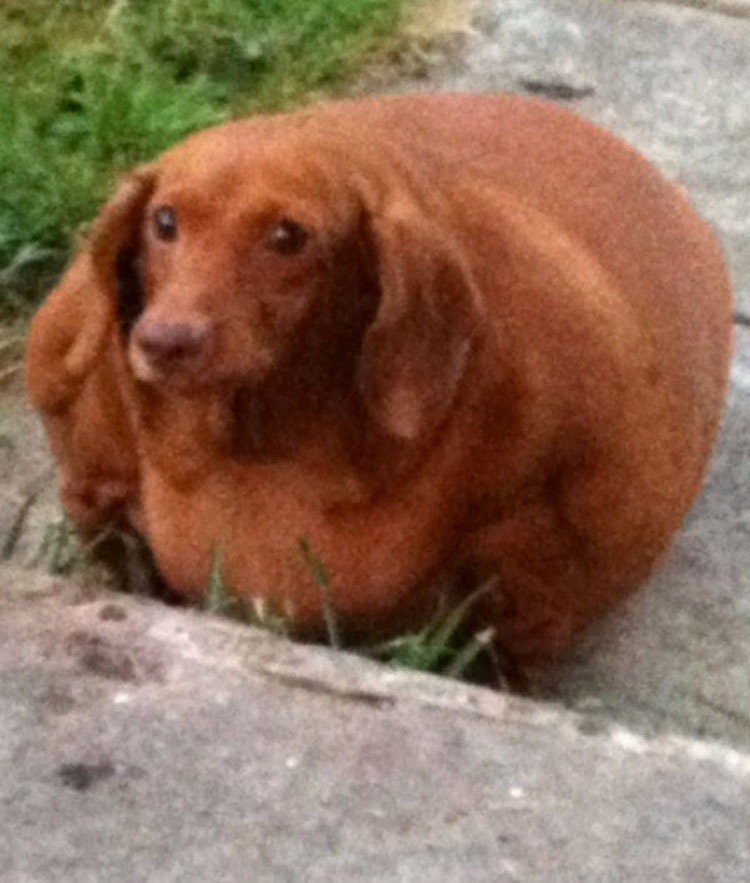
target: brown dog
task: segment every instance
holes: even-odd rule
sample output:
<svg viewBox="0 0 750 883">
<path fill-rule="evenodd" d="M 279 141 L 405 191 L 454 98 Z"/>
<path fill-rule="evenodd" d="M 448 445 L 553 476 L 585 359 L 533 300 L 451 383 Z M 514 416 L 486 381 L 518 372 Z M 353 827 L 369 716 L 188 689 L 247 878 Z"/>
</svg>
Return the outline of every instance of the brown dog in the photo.
<svg viewBox="0 0 750 883">
<path fill-rule="evenodd" d="M 306 537 L 329 571 L 334 608 L 364 629 L 420 608 L 432 577 L 441 570 L 497 579 L 498 591 L 483 600 L 483 610 L 511 654 L 521 657 L 558 650 L 582 626 L 635 586 L 667 546 L 698 489 L 723 406 L 731 341 L 731 294 L 717 242 L 683 197 L 636 152 L 611 135 L 550 104 L 511 96 L 424 95 L 330 104 L 306 112 L 233 123 L 195 135 L 126 182 L 96 222 L 91 260 L 111 307 L 129 279 L 134 304 L 145 304 L 126 348 L 135 383 L 145 530 L 167 583 L 189 594 L 205 592 L 212 555 L 219 551 L 226 581 L 240 595 L 261 597 L 305 627 L 320 621 L 321 596 L 297 554 L 299 538 Z"/>
<path fill-rule="evenodd" d="M 28 335 L 26 355 L 26 385 L 31 402 L 40 412 L 56 463 L 61 502 L 72 520 L 86 533 L 123 519 L 133 525 L 138 521 L 139 472 L 133 416 L 127 395 L 128 381 L 111 310 L 99 291 L 88 253 L 83 251 L 75 260 L 35 316 Z"/>
</svg>

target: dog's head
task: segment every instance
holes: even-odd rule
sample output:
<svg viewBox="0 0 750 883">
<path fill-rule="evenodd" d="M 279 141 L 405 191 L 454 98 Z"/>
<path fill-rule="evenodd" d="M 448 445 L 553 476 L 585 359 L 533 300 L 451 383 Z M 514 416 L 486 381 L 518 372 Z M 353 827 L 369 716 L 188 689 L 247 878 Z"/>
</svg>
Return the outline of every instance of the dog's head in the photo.
<svg viewBox="0 0 750 883">
<path fill-rule="evenodd" d="M 124 388 L 125 378 L 117 341 L 114 334 L 114 314 L 98 290 L 88 253 L 83 251 L 74 261 L 56 288 L 50 293 L 31 324 L 26 347 L 26 386 L 31 403 L 40 413 L 56 464 L 61 501 L 68 515 L 82 529 L 96 529 L 124 515 L 136 521 L 139 489 L 138 462 L 133 424 Z"/>
<path fill-rule="evenodd" d="M 150 166 L 135 171 L 101 213 L 93 230 L 91 251 L 103 288 L 119 299 L 118 312 L 133 321 L 127 356 L 136 379 L 165 391 L 189 392 L 212 386 L 253 387 L 280 371 L 305 373 L 322 360 L 350 360 L 349 382 L 356 384 L 366 410 L 384 432 L 406 441 L 420 438 L 440 424 L 454 399 L 481 316 L 478 296 L 462 254 L 396 163 L 363 147 L 367 140 L 337 126 L 317 125 L 313 114 L 303 119 L 295 115 L 229 125 L 195 135 Z"/>
</svg>

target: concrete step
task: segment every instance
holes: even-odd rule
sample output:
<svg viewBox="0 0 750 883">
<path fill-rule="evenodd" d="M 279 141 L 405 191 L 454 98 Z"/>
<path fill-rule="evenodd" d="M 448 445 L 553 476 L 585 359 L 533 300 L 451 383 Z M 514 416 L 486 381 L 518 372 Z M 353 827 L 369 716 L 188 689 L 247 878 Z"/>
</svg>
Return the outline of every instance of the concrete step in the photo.
<svg viewBox="0 0 750 883">
<path fill-rule="evenodd" d="M 3 883 L 117 881 L 434 881 L 464 883 L 519 880 L 580 883 L 610 881 L 747 881 L 750 863 L 750 757 L 718 745 L 673 737 L 646 739 L 621 726 L 447 680 L 394 671 L 349 655 L 298 645 L 231 622 L 121 595 L 87 591 L 61 580 L 7 568 L 0 572 L 0 861 Z"/>
</svg>

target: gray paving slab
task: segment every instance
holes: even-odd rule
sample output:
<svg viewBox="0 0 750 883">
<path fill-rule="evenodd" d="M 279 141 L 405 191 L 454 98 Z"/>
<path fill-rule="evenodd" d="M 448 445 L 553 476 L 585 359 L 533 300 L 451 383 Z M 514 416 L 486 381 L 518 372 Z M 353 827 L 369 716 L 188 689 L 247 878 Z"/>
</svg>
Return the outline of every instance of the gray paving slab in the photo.
<svg viewBox="0 0 750 883">
<path fill-rule="evenodd" d="M 122 596 L 90 594 L 52 579 L 0 570 L 0 878 L 6 883 L 130 883 L 134 881 L 250 881 L 254 883 L 368 881 L 596 883 L 624 881 L 746 882 L 750 858 L 750 758 L 722 747 L 677 739 L 647 740 L 625 729 L 550 707 L 435 678 L 400 674 L 346 655 L 297 646 L 231 623 Z"/>
</svg>

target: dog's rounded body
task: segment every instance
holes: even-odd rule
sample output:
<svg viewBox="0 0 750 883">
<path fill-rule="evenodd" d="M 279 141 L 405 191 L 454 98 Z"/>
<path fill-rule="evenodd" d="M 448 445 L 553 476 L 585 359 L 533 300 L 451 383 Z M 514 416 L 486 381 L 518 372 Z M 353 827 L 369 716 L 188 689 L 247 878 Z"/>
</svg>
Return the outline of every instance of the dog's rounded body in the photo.
<svg viewBox="0 0 750 883">
<path fill-rule="evenodd" d="M 298 551 L 303 537 L 328 569 L 333 607 L 359 628 L 400 620 L 429 602 L 427 588 L 443 570 L 475 583 L 493 575 L 495 589 L 479 602 L 509 652 L 521 658 L 564 648 L 573 633 L 633 588 L 667 547 L 700 486 L 725 397 L 731 341 L 731 295 L 719 247 L 683 195 L 625 143 L 574 116 L 542 102 L 509 96 L 396 96 L 328 105 L 304 113 L 236 123 L 195 135 L 146 170 L 104 209 L 93 234 L 92 257 L 103 292 L 112 288 L 121 256 L 137 250 L 143 277 L 143 310 L 127 346 L 138 419 L 142 507 L 146 534 L 167 582 L 185 593 L 203 594 L 216 553 L 231 591 L 265 600 L 305 628 L 321 619 L 321 596 Z"/>
</svg>

